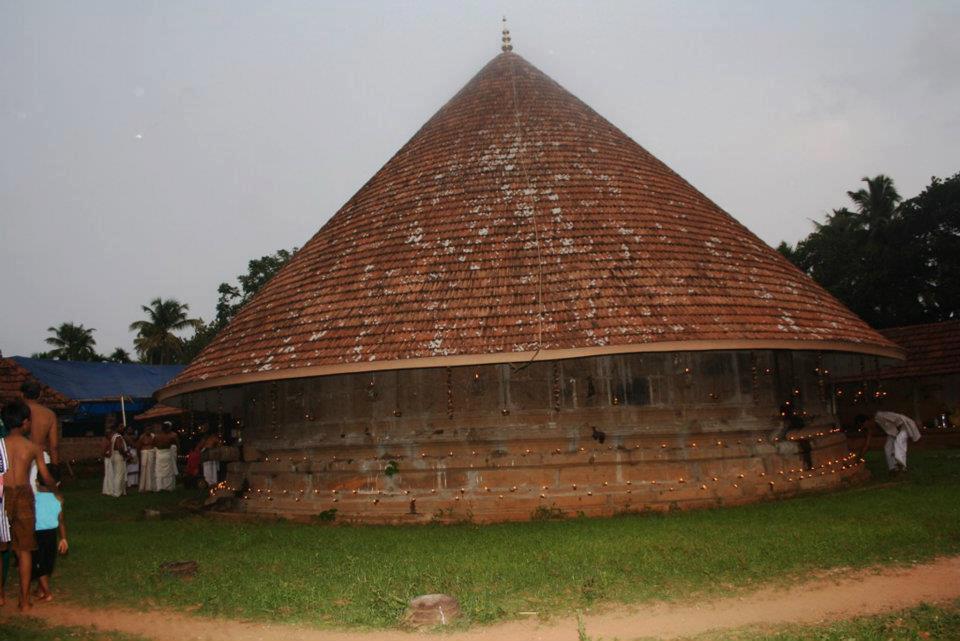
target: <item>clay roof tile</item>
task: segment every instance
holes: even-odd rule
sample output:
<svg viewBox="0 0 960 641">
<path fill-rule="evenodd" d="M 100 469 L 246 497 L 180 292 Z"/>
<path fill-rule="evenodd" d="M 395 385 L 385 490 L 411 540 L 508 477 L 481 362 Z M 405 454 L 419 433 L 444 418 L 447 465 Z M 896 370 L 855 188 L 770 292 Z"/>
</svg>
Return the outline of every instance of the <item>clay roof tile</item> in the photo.
<svg viewBox="0 0 960 641">
<path fill-rule="evenodd" d="M 28 370 L 11 358 L 0 357 L 0 405 L 20 398 L 20 387 L 24 382 L 37 379 Z M 58 391 L 40 382 L 42 392 L 38 401 L 53 410 L 63 412 L 72 411 L 78 403 Z"/>
<path fill-rule="evenodd" d="M 462 88 L 338 211 L 160 396 L 223 384 L 374 369 L 527 360 L 537 349 L 541 358 L 650 350 L 759 348 L 836 349 L 897 357 L 900 350 L 651 154 L 517 54 L 499 54 Z"/>
</svg>

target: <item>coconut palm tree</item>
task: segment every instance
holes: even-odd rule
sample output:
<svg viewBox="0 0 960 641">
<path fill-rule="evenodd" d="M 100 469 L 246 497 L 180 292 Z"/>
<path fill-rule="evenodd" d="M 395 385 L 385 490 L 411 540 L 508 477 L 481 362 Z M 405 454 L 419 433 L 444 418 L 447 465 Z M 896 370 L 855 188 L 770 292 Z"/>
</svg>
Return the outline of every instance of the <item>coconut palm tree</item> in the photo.
<svg viewBox="0 0 960 641">
<path fill-rule="evenodd" d="M 49 327 L 48 331 L 55 335 L 46 338 L 45 342 L 54 348 L 42 355 L 59 360 L 84 361 L 99 361 L 95 348 L 95 340 L 93 336 L 94 328 L 86 328 L 81 324 L 75 324 L 71 322 L 66 322 L 57 327 Z"/>
<path fill-rule="evenodd" d="M 114 351 L 110 355 L 106 357 L 106 360 L 116 363 L 132 363 L 129 353 L 121 347 L 116 347 Z"/>
<path fill-rule="evenodd" d="M 856 206 L 862 223 L 870 232 L 871 239 L 883 234 L 890 223 L 896 218 L 902 198 L 897 191 L 891 178 L 881 174 L 871 178 L 865 177 L 861 180 L 867 184 L 867 189 L 846 192 Z"/>
<path fill-rule="evenodd" d="M 148 319 L 132 322 L 129 329 L 138 333 L 134 341 L 135 348 L 142 362 L 161 364 L 177 362 L 180 358 L 183 351 L 183 340 L 173 332 L 198 327 L 200 320 L 187 317 L 189 306 L 174 299 L 164 299 L 156 298 L 150 302 L 149 306 L 141 306 Z"/>
</svg>

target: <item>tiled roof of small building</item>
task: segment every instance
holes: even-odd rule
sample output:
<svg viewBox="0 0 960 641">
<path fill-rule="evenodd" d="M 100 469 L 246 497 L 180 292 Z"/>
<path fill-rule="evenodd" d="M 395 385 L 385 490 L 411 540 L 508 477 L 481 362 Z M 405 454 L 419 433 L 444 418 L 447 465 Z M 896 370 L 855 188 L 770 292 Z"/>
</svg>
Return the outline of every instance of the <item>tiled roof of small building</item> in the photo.
<svg viewBox="0 0 960 641">
<path fill-rule="evenodd" d="M 0 403 L 5 403 L 20 398 L 20 385 L 29 380 L 36 380 L 34 376 L 25 368 L 12 359 L 0 357 Z M 38 402 L 55 411 L 64 411 L 73 410 L 78 403 L 41 382 L 41 394 Z"/>
<path fill-rule="evenodd" d="M 183 409 L 158 403 L 143 413 L 134 416 L 134 420 L 139 421 L 149 421 L 181 415 L 187 412 Z"/>
<path fill-rule="evenodd" d="M 751 348 L 833 349 L 898 356 L 900 351 L 753 234 L 617 128 L 515 53 L 499 54 L 424 125 L 405 146 L 349 200 L 173 382 L 160 393 L 161 397 L 215 385 L 342 372 L 572 357 L 616 352 Z"/>
<path fill-rule="evenodd" d="M 892 379 L 960 373 L 960 319 L 946 322 L 897 327 L 881 330 L 882 334 L 905 349 L 907 357 L 903 364 L 880 370 L 879 375 L 870 378 Z"/>
</svg>

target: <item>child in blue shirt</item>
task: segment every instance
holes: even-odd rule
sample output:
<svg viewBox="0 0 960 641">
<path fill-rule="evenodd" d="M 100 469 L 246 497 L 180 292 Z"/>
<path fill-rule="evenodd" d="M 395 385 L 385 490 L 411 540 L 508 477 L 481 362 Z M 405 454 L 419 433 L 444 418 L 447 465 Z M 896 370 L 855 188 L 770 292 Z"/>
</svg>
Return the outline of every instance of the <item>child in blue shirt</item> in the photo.
<svg viewBox="0 0 960 641">
<path fill-rule="evenodd" d="M 33 556 L 32 579 L 39 583 L 34 596 L 41 601 L 51 601 L 53 597 L 50 588 L 50 579 L 57 554 L 67 554 L 68 546 L 62 510 L 62 497 L 55 492 L 56 488 L 50 488 L 43 484 L 39 484 L 35 495 L 36 533 L 37 549 Z"/>
</svg>

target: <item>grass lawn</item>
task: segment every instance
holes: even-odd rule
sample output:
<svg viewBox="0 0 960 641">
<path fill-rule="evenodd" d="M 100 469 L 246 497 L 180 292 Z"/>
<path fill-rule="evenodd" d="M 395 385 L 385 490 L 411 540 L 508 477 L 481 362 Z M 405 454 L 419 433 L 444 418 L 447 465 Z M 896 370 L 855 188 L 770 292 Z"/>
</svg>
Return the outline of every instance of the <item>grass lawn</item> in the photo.
<svg viewBox="0 0 960 641">
<path fill-rule="evenodd" d="M 725 594 L 763 582 L 798 580 L 818 570 L 920 560 L 960 552 L 960 450 L 912 452 L 910 477 L 888 484 L 877 458 L 869 459 L 878 481 L 843 492 L 734 508 L 663 515 L 628 515 L 610 519 L 583 519 L 476 526 L 355 527 L 269 522 L 237 524 L 183 513 L 178 519 L 143 520 L 144 507 L 172 508 L 195 493 L 185 491 L 110 499 L 101 495 L 90 481 L 67 488 L 65 510 L 70 539 L 70 555 L 59 561 L 52 585 L 60 598 L 91 606 L 171 607 L 200 614 L 341 626 L 395 627 L 408 599 L 420 594 L 443 591 L 460 599 L 468 623 L 486 623 L 516 616 L 519 611 L 535 611 L 548 616 L 604 604 Z M 163 576 L 158 567 L 163 561 L 198 560 L 199 573 L 190 581 Z"/>
<path fill-rule="evenodd" d="M 727 631 L 698 636 L 684 641 L 927 641 L 960 641 L 960 601 L 945 606 L 937 607 L 926 605 L 903 611 L 881 616 L 866 617 L 819 626 L 792 626 L 773 631 Z"/>
</svg>

